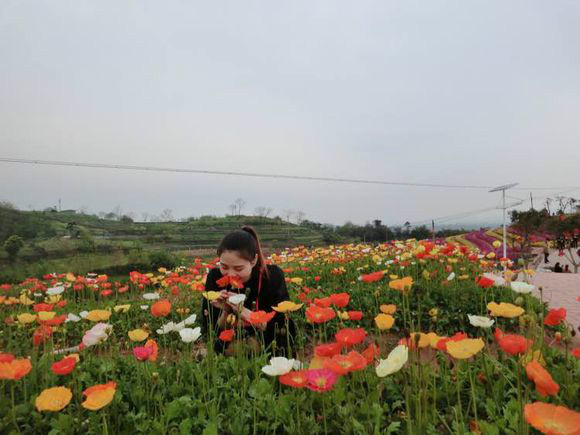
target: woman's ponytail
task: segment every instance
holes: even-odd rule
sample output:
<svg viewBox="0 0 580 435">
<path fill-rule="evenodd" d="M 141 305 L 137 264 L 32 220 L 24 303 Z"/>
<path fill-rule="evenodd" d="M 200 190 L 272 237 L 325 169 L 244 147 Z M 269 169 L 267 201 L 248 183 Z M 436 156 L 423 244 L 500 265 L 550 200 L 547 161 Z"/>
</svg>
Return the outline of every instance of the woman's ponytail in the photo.
<svg viewBox="0 0 580 435">
<path fill-rule="evenodd" d="M 256 266 L 259 273 L 264 275 L 269 280 L 269 272 L 266 264 L 261 245 L 259 238 L 255 229 L 251 226 L 245 225 L 240 229 L 250 234 L 253 238 L 255 242 L 256 246 L 257 262 Z"/>
</svg>

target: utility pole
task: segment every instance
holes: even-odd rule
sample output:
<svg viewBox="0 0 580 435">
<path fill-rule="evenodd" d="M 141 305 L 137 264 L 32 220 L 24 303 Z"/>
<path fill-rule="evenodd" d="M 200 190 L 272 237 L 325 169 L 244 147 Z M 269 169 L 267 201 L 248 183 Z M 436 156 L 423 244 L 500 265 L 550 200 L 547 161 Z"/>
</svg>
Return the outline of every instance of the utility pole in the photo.
<svg viewBox="0 0 580 435">
<path fill-rule="evenodd" d="M 58 209 L 59 212 L 62 211 L 61 202 L 61 198 L 59 198 L 58 203 L 59 204 Z"/>
<path fill-rule="evenodd" d="M 511 184 L 500 186 L 490 190 L 489 192 L 493 192 L 502 191 L 502 199 L 503 221 L 503 258 L 507 257 L 506 234 L 506 212 L 505 191 L 510 188 L 514 187 L 520 183 L 511 183 Z M 504 271 L 506 268 L 504 265 Z"/>
<path fill-rule="evenodd" d="M 435 243 L 435 227 L 434 220 L 432 220 L 432 242 Z"/>
<path fill-rule="evenodd" d="M 532 211 L 534 209 L 533 205 L 533 201 L 532 192 L 530 192 L 530 199 L 531 207 Z"/>
</svg>

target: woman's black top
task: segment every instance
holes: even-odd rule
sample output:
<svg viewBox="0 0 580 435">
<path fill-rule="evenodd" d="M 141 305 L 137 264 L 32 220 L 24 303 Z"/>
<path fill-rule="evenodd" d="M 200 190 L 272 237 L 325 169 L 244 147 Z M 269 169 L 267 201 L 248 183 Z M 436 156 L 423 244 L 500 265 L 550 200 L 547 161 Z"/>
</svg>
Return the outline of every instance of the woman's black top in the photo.
<svg viewBox="0 0 580 435">
<path fill-rule="evenodd" d="M 223 276 L 218 267 L 210 270 L 207 276 L 205 286 L 205 291 L 215 291 L 226 290 L 236 293 L 246 293 L 246 298 L 243 305 L 250 310 L 259 310 L 271 312 L 273 307 L 285 300 L 290 300 L 283 271 L 277 265 L 267 265 L 269 273 L 269 279 L 263 274 L 259 295 L 258 290 L 259 279 L 257 268 L 253 270 L 251 277 L 244 285 L 243 289 L 236 289 L 229 286 L 221 289 L 216 282 Z M 202 304 L 201 320 L 203 333 L 207 335 L 210 319 L 210 315 L 215 328 L 216 350 L 223 351 L 223 344 L 217 338 L 219 331 L 217 321 L 221 313 L 220 309 L 213 306 L 204 297 Z M 286 335 L 280 333 L 285 326 L 285 318 L 283 313 L 277 313 L 267 325 L 264 335 L 265 345 L 268 349 L 274 339 L 283 339 Z M 254 327 L 245 327 L 245 334 L 250 335 L 254 333 Z M 285 347 L 286 343 L 277 343 L 277 347 Z"/>
</svg>

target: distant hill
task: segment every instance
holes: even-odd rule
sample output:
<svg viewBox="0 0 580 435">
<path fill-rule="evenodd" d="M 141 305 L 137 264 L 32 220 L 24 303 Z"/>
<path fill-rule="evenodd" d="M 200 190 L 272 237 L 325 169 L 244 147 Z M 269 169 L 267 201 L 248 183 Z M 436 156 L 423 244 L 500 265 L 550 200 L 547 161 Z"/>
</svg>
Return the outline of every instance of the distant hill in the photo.
<svg viewBox="0 0 580 435">
<path fill-rule="evenodd" d="M 186 255 L 213 255 L 220 241 L 225 234 L 244 225 L 252 225 L 257 231 L 266 251 L 301 245 L 316 246 L 324 244 L 322 232 L 315 229 L 286 222 L 279 218 L 268 218 L 252 216 L 232 216 L 224 217 L 204 216 L 183 222 L 134 222 L 129 219 L 113 220 L 103 219 L 93 215 L 80 214 L 73 211 L 23 211 L 0 207 L 0 247 L 10 235 L 16 234 L 24 239 L 25 245 L 18 254 L 16 263 L 11 263 L 5 251 L 0 248 L 0 279 L 9 275 L 8 267 L 17 272 L 18 278 L 27 273 L 34 275 L 60 270 L 69 270 L 82 273 L 92 270 L 105 270 L 116 267 L 144 264 L 148 254 L 158 252 Z"/>
</svg>

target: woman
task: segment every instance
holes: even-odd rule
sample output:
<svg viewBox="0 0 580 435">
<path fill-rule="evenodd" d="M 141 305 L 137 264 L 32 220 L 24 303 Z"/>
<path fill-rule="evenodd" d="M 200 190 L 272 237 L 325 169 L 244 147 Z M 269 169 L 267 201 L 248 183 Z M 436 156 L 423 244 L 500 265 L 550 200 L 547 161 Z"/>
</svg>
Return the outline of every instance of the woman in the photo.
<svg viewBox="0 0 580 435">
<path fill-rule="evenodd" d="M 263 331 L 266 352 L 273 353 L 272 344 L 276 340 L 276 354 L 287 348 L 284 314 L 276 313 L 270 321 L 250 325 L 250 316 L 253 311 L 273 312 L 273 308 L 283 301 L 289 298 L 283 271 L 277 265 L 267 265 L 265 261 L 256 231 L 251 226 L 245 226 L 238 230 L 232 231 L 223 238 L 217 250 L 220 265 L 208 273 L 205 285 L 205 291 L 221 291 L 220 298 L 209 303 L 204 297 L 202 304 L 202 328 L 207 337 L 210 323 L 214 326 L 215 348 L 218 353 L 224 352 L 227 344 L 217 338 L 223 330 L 232 329 L 237 333 L 238 329 L 237 325 L 231 323 L 232 319 L 241 319 L 243 336 L 250 337 L 255 335 L 256 330 Z M 237 294 L 246 294 L 245 300 L 238 304 L 230 298 Z M 291 322 L 290 335 L 294 335 L 294 326 Z"/>
</svg>

